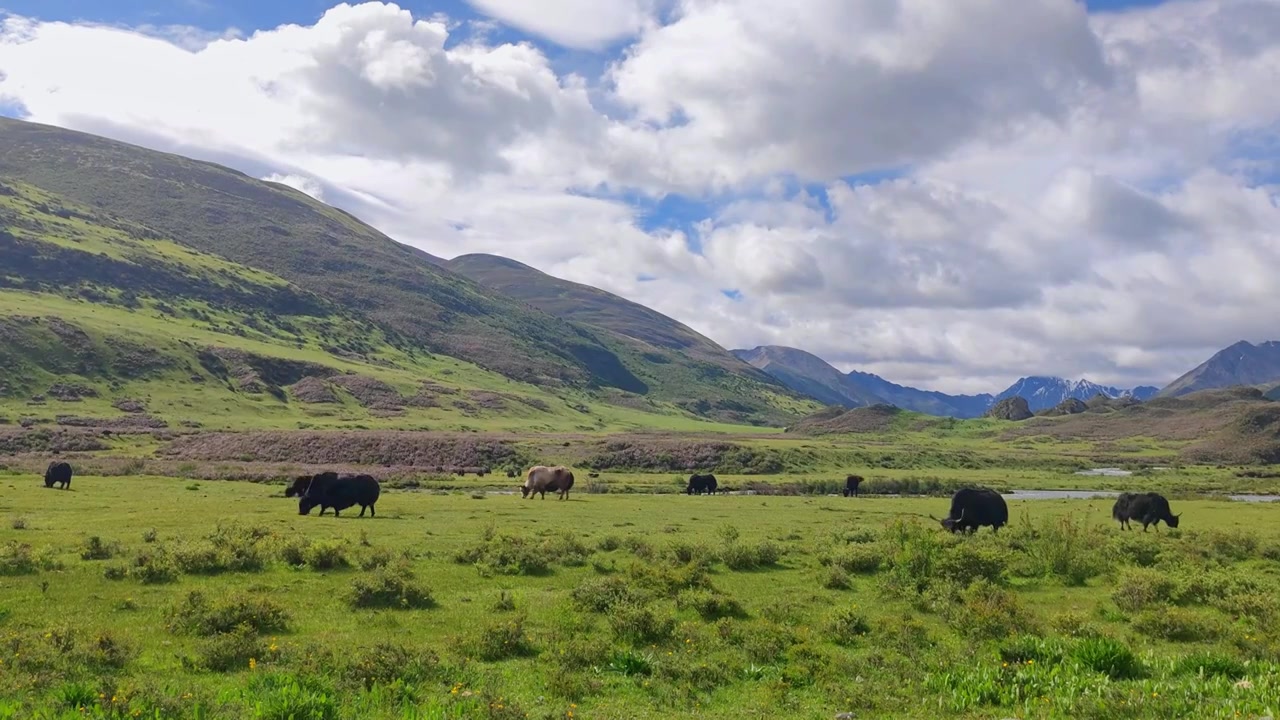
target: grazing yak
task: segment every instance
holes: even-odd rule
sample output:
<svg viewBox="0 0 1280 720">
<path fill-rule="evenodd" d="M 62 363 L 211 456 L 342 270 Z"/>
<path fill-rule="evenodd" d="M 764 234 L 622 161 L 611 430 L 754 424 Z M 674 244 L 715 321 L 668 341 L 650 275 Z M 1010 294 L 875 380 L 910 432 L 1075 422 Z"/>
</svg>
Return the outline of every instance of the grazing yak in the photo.
<svg viewBox="0 0 1280 720">
<path fill-rule="evenodd" d="M 950 510 L 947 518 L 939 519 L 930 515 L 935 520 L 939 521 L 943 528 L 953 532 L 975 532 L 982 526 L 991 526 L 994 532 L 998 533 L 998 528 L 1008 523 L 1008 512 L 1007 505 L 1003 497 L 995 491 L 987 488 L 963 488 L 953 494 Z"/>
<path fill-rule="evenodd" d="M 560 501 L 566 499 L 568 494 L 574 483 L 574 475 L 568 468 L 561 466 L 534 466 L 527 471 L 525 483 L 521 487 L 522 497 L 532 499 L 533 495 L 540 494 L 544 500 L 547 491 L 558 492 Z"/>
<path fill-rule="evenodd" d="M 846 479 L 846 484 L 843 493 L 844 497 L 858 497 L 859 486 L 864 479 L 862 476 L 856 475 L 848 475 Z"/>
<path fill-rule="evenodd" d="M 357 505 L 361 507 L 360 518 L 368 510 L 371 516 L 376 517 L 375 505 L 380 495 L 380 485 L 376 479 L 366 474 L 342 474 L 331 471 L 317 474 L 309 478 L 305 476 L 295 478 L 294 482 L 286 491 L 286 497 L 299 496 L 299 515 L 308 515 L 312 508 L 319 506 L 321 516 L 329 508 L 333 508 L 335 517 L 339 517 L 340 511 Z"/>
<path fill-rule="evenodd" d="M 689 478 L 686 489 L 686 494 L 696 494 L 701 495 L 705 493 L 713 495 L 716 493 L 717 485 L 717 480 L 713 474 L 694 474 Z"/>
<path fill-rule="evenodd" d="M 66 462 L 55 461 L 50 463 L 44 476 L 44 483 L 45 487 L 49 488 L 58 483 L 63 489 L 69 489 L 72 478 L 72 467 Z"/>
<path fill-rule="evenodd" d="M 1169 528 L 1177 528 L 1180 521 L 1180 515 L 1172 515 L 1167 499 L 1157 492 L 1137 493 L 1124 492 L 1118 496 L 1112 510 L 1113 518 L 1118 521 L 1123 529 L 1130 529 L 1130 520 L 1137 520 L 1142 523 L 1144 532 L 1148 531 L 1148 526 L 1155 524 L 1157 531 L 1159 522 L 1163 520 Z"/>
</svg>

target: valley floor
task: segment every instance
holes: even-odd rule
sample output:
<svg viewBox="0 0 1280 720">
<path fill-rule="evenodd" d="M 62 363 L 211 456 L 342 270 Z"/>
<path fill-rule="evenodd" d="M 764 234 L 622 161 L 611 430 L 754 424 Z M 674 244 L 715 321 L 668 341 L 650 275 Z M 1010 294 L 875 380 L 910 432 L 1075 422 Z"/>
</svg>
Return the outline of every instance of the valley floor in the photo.
<svg viewBox="0 0 1280 720">
<path fill-rule="evenodd" d="M 1117 530 L 1107 500 L 1010 501 L 1010 527 L 963 538 L 944 534 L 928 516 L 946 513 L 947 498 L 703 496 L 575 492 L 568 501 L 535 500 L 468 490 L 384 490 L 375 518 L 300 516 L 280 485 L 123 475 L 76 477 L 71 490 L 46 489 L 30 474 L 0 478 L 0 718 L 624 718 L 863 717 L 890 718 L 1255 718 L 1280 712 L 1280 635 L 1274 598 L 1280 587 L 1280 505 L 1175 499 L 1183 526 L 1149 533 Z"/>
</svg>

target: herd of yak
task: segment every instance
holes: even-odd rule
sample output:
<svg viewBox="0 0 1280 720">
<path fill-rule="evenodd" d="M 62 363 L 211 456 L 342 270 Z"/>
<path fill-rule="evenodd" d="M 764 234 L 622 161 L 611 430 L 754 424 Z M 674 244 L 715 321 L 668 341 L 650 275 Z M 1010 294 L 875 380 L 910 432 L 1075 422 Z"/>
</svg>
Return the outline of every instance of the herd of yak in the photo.
<svg viewBox="0 0 1280 720">
<path fill-rule="evenodd" d="M 371 517 L 376 515 L 374 507 L 380 495 L 380 483 L 369 474 L 341 474 L 331 471 L 296 477 L 285 491 L 285 496 L 299 498 L 299 515 L 307 515 L 318 506 L 322 515 L 331 508 L 335 517 L 343 510 L 359 505 L 361 518 L 368 511 Z M 980 527 L 989 526 L 995 532 L 1008 523 L 1008 510 L 1005 498 L 990 488 L 962 488 L 953 494 L 947 518 L 931 517 L 951 532 L 976 532 Z M 1117 498 L 1112 509 L 1112 517 L 1125 529 L 1129 529 L 1131 520 L 1142 523 L 1144 532 L 1163 521 L 1169 528 L 1178 528 L 1180 515 L 1172 514 L 1167 498 L 1155 492 L 1139 493 L 1123 492 Z M 564 466 L 539 466 L 528 469 L 521 490 L 523 498 L 531 499 L 535 494 L 544 499 L 548 491 L 557 494 L 560 500 L 565 500 L 574 484 L 574 473 Z M 70 488 L 73 469 L 67 462 L 54 461 L 48 466 L 44 478 L 44 486 Z M 718 482 L 713 474 L 692 474 L 687 484 L 685 494 L 717 494 Z M 856 497 L 863 477 L 849 474 L 842 495 Z"/>
</svg>

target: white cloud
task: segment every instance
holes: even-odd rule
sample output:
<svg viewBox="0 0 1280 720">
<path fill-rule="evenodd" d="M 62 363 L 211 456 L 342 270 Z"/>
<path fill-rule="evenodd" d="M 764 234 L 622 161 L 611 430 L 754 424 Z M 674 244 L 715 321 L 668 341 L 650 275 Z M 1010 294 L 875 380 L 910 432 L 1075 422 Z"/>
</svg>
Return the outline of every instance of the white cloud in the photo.
<svg viewBox="0 0 1280 720">
<path fill-rule="evenodd" d="M 264 181 L 282 184 L 304 193 L 317 200 L 324 201 L 323 188 L 320 183 L 311 178 L 295 174 L 273 173 L 261 178 Z"/>
<path fill-rule="evenodd" d="M 415 16 L 392 4 L 337 5 L 311 26 L 286 26 L 243 37 L 188 36 L 9 18 L 0 25 L 0 105 L 21 105 L 37 119 L 218 160 L 354 209 L 393 236 L 441 256 L 495 251 L 572 280 L 598 285 L 668 313 L 727 345 L 786 344 L 905 383 L 953 391 L 994 391 L 1025 374 L 1065 374 L 1113 384 L 1163 383 L 1230 342 L 1280 337 L 1266 309 L 1280 301 L 1280 207 L 1273 187 L 1280 136 L 1280 96 L 1265 91 L 1280 74 L 1280 3 L 1276 0 L 1181 0 L 1157 7 L 1089 17 L 1074 0 L 911 0 L 767 2 L 763 0 L 602 0 L 598 2 L 473 0 L 491 18 L 569 47 L 596 48 L 634 37 L 601 78 L 559 75 L 537 44 L 494 44 L 483 31 L 459 39 L 457 19 Z M 682 191 L 714 208 L 679 230 L 645 231 L 637 208 L 620 198 Z M 876 184 L 849 184 L 840 177 L 890 169 L 901 177 Z M 821 185 L 796 190 L 796 178 Z"/>
</svg>

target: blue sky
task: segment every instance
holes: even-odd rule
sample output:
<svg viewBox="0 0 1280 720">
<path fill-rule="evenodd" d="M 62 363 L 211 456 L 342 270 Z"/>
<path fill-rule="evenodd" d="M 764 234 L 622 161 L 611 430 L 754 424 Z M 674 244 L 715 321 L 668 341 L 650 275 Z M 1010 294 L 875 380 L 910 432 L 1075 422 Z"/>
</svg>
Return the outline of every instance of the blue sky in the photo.
<svg viewBox="0 0 1280 720">
<path fill-rule="evenodd" d="M 128 25 L 190 25 L 209 30 L 222 30 L 232 26 L 248 32 L 289 23 L 309 24 L 339 0 L 0 0 L 0 10 L 47 20 L 79 20 Z M 401 0 L 397 3 L 420 16 L 440 12 L 453 18 L 466 19 L 479 17 L 464 0 Z M 1128 7 L 1160 4 L 1161 0 L 1086 0 L 1090 10 L 1114 10 Z M 521 37 L 520 33 L 512 33 L 512 37 Z"/>
</svg>

